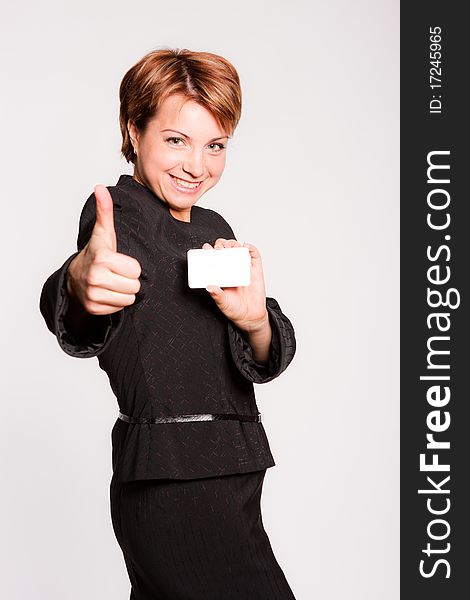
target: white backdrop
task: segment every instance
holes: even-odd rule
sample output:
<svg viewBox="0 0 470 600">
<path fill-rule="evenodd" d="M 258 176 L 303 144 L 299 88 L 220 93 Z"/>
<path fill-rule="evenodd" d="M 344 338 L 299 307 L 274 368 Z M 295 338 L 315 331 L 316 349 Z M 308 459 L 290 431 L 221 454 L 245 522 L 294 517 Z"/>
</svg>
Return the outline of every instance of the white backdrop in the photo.
<svg viewBox="0 0 470 600">
<path fill-rule="evenodd" d="M 133 171 L 120 155 L 118 86 L 126 70 L 151 49 L 168 46 L 215 52 L 228 58 L 239 71 L 244 95 L 242 119 L 229 146 L 226 170 L 219 184 L 198 202 L 221 213 L 232 226 L 238 239 L 256 244 L 262 255 L 268 295 L 275 297 L 297 330 L 297 354 L 285 374 L 268 384 L 254 386 L 276 465 L 267 471 L 262 500 L 264 523 L 275 553 L 298 600 L 390 600 L 399 596 L 399 0 L 242 1 L 232 4 L 210 1 L 149 2 L 29 1 L 3 4 L 1 28 L 2 115 L 2 309 L 1 313 L 3 382 L 1 432 L 2 473 L 0 559 L 2 596 L 11 600 L 127 600 L 130 586 L 124 562 L 110 522 L 108 488 L 111 475 L 111 429 L 117 416 L 117 403 L 97 359 L 74 359 L 62 352 L 39 313 L 39 296 L 44 280 L 74 252 L 80 211 L 95 182 L 114 186 L 120 174 Z"/>
</svg>

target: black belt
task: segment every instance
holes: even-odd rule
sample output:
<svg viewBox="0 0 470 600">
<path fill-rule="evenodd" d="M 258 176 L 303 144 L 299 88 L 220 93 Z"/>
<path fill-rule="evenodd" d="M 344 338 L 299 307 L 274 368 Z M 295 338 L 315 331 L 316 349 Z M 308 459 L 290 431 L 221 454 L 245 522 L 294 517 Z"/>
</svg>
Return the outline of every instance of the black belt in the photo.
<svg viewBox="0 0 470 600">
<path fill-rule="evenodd" d="M 127 422 L 136 424 L 153 423 L 168 423 L 181 422 L 204 421 L 222 420 L 227 419 L 243 421 L 249 421 L 261 423 L 261 413 L 254 415 L 244 415 L 228 413 L 210 414 L 199 414 L 179 415 L 167 417 L 132 417 L 124 414 L 119 411 L 119 418 Z"/>
</svg>

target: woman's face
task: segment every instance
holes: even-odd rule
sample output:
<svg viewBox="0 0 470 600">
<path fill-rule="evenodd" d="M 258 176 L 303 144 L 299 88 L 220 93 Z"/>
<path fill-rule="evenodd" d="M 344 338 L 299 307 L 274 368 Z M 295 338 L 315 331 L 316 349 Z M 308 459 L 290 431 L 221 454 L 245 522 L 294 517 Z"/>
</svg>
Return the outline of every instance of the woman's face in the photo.
<svg viewBox="0 0 470 600">
<path fill-rule="evenodd" d="M 151 189 L 156 195 L 167 203 L 171 214 L 177 219 L 190 222 L 191 208 L 203 194 L 216 185 L 222 175 L 225 165 L 228 136 L 218 125 L 215 119 L 207 109 L 194 101 L 178 95 L 172 95 L 165 100 L 156 114 L 148 123 L 144 131 L 139 131 L 130 120 L 128 124 L 129 132 L 137 157 L 134 172 L 134 178 Z"/>
</svg>

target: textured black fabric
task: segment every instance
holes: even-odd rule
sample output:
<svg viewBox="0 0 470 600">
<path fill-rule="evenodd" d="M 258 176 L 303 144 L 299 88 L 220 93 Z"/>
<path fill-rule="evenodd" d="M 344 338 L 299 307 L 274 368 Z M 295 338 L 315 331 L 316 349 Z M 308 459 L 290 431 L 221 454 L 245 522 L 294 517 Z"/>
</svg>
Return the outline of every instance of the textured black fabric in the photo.
<svg viewBox="0 0 470 600">
<path fill-rule="evenodd" d="M 121 175 L 116 185 L 107 187 L 113 197 L 117 251 L 135 257 L 142 266 L 141 287 L 134 304 L 110 315 L 90 315 L 82 330 L 74 335 L 65 328 L 64 318 L 69 304 L 65 278 L 68 265 L 89 240 L 96 219 L 96 201 L 93 193 L 86 201 L 80 217 L 77 250 L 45 282 L 41 292 L 40 309 L 48 328 L 56 337 L 61 348 L 69 355 L 80 358 L 97 357 L 101 368 L 106 372 L 122 413 L 136 417 L 172 416 L 176 414 L 221 413 L 258 414 L 253 383 L 265 383 L 280 375 L 292 360 L 296 347 L 294 329 L 274 298 L 266 297 L 266 304 L 273 333 L 268 365 L 263 365 L 253 360 L 251 348 L 240 330 L 223 314 L 205 289 L 190 289 L 187 284 L 187 249 L 201 247 L 204 242 L 214 243 L 217 238 L 235 239 L 234 233 L 223 217 L 213 210 L 194 205 L 191 210 L 191 223 L 183 222 L 173 217 L 164 201 L 129 175 Z M 117 418 L 112 431 L 113 473 L 116 480 L 125 481 L 153 478 L 177 478 L 190 479 L 253 471 L 276 465 L 262 423 L 221 420 L 204 422 L 141 424 L 129 424 Z"/>
<path fill-rule="evenodd" d="M 111 517 L 115 534 L 122 551 L 131 584 L 130 600 L 295 600 L 294 595 L 276 558 L 263 525 L 260 503 L 266 469 L 254 472 L 188 480 L 171 480 L 167 479 L 120 482 L 111 481 L 110 490 Z"/>
</svg>

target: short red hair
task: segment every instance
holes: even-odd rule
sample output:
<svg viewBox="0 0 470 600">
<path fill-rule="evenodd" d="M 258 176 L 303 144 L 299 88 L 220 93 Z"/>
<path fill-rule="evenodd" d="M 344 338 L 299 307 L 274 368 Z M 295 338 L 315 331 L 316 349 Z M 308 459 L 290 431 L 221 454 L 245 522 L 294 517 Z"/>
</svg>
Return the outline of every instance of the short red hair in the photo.
<svg viewBox="0 0 470 600">
<path fill-rule="evenodd" d="M 121 153 L 127 162 L 135 163 L 135 156 L 128 130 L 128 120 L 132 121 L 140 132 L 144 130 L 147 124 L 167 97 L 174 94 L 181 95 L 197 102 L 210 112 L 227 135 L 232 135 L 240 119 L 242 106 L 242 97 L 239 77 L 235 67 L 226 59 L 214 53 L 193 51 L 186 49 L 174 49 L 166 48 L 152 51 L 146 55 L 127 71 L 120 85 L 120 127 L 123 139 Z"/>
</svg>

